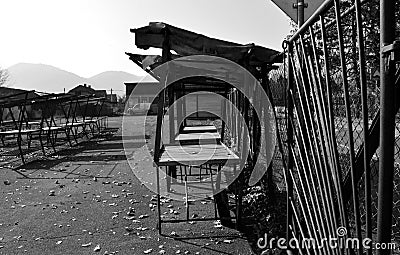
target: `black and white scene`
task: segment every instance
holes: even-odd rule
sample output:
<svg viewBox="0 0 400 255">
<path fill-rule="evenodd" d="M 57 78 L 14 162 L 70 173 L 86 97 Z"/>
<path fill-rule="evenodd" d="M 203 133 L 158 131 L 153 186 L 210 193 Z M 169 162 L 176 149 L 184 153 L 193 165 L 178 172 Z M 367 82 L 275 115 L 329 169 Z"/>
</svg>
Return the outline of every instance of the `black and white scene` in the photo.
<svg viewBox="0 0 400 255">
<path fill-rule="evenodd" d="M 75 0 L 2 0 L 0 52 L 0 254 L 67 255 L 83 254 L 120 255 L 160 254 L 249 255 L 400 255 L 400 0 L 207 0 L 203 1 Z"/>
</svg>

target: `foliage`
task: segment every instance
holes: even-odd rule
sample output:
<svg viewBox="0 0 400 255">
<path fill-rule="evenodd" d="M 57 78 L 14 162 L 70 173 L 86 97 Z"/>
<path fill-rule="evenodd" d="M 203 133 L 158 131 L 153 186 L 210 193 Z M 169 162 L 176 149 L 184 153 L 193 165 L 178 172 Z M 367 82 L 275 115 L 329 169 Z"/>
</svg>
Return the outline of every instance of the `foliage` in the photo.
<svg viewBox="0 0 400 255">
<path fill-rule="evenodd" d="M 118 104 L 125 104 L 126 100 L 126 95 L 120 96 L 118 94 L 117 98 L 118 96 L 117 102 L 118 100 Z"/>
<path fill-rule="evenodd" d="M 259 238 L 264 237 L 266 233 L 269 238 L 276 238 L 285 237 L 285 232 L 286 218 L 285 214 L 286 210 L 286 192 L 282 192 L 277 190 L 272 194 L 265 192 L 261 186 L 255 186 L 248 189 L 243 199 L 243 215 L 250 218 L 256 223 L 255 227 L 252 231 L 255 236 L 252 237 L 252 247 L 254 251 L 260 252 L 256 243 Z"/>
<path fill-rule="evenodd" d="M 9 73 L 7 69 L 4 69 L 0 68 L 0 86 L 5 86 L 9 80 Z"/>
</svg>

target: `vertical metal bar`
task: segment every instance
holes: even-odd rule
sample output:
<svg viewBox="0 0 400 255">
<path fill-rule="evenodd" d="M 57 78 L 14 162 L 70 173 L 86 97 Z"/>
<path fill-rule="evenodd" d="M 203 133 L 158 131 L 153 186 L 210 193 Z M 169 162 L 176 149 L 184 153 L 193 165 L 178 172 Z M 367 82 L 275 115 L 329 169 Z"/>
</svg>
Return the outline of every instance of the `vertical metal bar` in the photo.
<svg viewBox="0 0 400 255">
<path fill-rule="evenodd" d="M 236 111 L 233 110 L 234 105 L 235 106 L 238 107 L 237 98 L 237 90 L 234 89 L 232 92 L 232 104 L 230 108 L 230 115 L 228 116 L 232 116 L 232 124 L 231 137 L 236 147 L 237 147 L 237 126 Z"/>
<path fill-rule="evenodd" d="M 320 113 L 323 117 L 323 128 L 324 134 L 327 138 L 328 140 L 329 134 L 328 115 L 325 103 L 325 98 L 323 93 L 322 84 L 322 74 L 320 66 L 319 56 L 317 52 L 316 40 L 315 39 L 314 30 L 312 26 L 310 26 L 309 29 L 311 43 L 313 56 L 314 58 L 316 70 L 317 86 L 314 87 L 317 92 L 316 95 L 317 98 L 319 103 Z M 330 149 L 328 145 L 328 150 Z"/>
<path fill-rule="evenodd" d="M 324 17 L 321 14 L 320 18 L 321 26 L 321 32 L 324 61 L 325 82 L 327 90 L 326 90 L 328 105 L 329 120 L 331 143 L 334 157 L 335 167 L 336 171 L 335 172 L 337 183 L 338 197 L 342 214 L 342 226 L 347 226 L 347 216 L 343 200 L 342 185 L 342 174 L 340 165 L 339 161 L 339 157 L 336 140 L 334 116 L 333 110 L 332 89 L 330 77 L 330 68 L 328 56 L 327 39 L 325 23 Z"/>
<path fill-rule="evenodd" d="M 26 98 L 24 103 L 22 107 L 18 109 L 20 110 L 18 120 L 19 121 L 17 141 L 20 154 L 21 159 L 23 164 L 25 164 L 26 163 L 24 157 L 22 146 L 22 132 L 21 134 L 23 123 L 23 115 L 25 110 Z"/>
<path fill-rule="evenodd" d="M 287 105 L 288 118 L 287 123 L 287 138 L 288 148 L 292 147 L 294 143 L 293 142 L 293 130 L 294 128 L 291 121 L 288 120 L 293 120 L 294 115 L 293 114 L 293 101 L 291 96 L 290 96 L 293 89 L 293 74 L 292 65 L 290 59 L 293 48 L 293 44 L 288 44 L 288 74 L 287 95 L 287 99 L 286 97 Z M 291 236 L 291 230 L 290 226 L 292 225 L 292 220 L 293 214 L 291 206 L 291 202 L 293 194 L 293 185 L 292 180 L 290 177 L 293 170 L 294 162 L 294 158 L 292 150 L 288 149 L 288 162 L 287 167 L 285 171 L 286 172 L 287 192 L 287 211 L 286 234 L 286 240 L 290 240 Z M 288 250 L 292 250 L 289 248 L 288 246 Z"/>
<path fill-rule="evenodd" d="M 175 125 L 174 108 L 172 105 L 174 101 L 174 86 L 168 86 L 168 78 L 171 74 L 175 74 L 168 68 L 166 75 L 164 75 L 165 80 L 163 85 L 167 93 L 169 101 L 168 104 L 170 106 L 169 110 L 169 114 L 170 142 L 173 142 L 175 137 Z M 170 44 L 169 39 L 169 31 L 165 29 L 164 34 L 164 39 L 162 47 L 162 58 L 163 64 L 171 60 Z M 170 190 L 171 179 L 176 177 L 176 166 L 168 166 L 166 174 L 167 184 L 167 190 Z M 161 130 L 162 128 L 162 121 L 163 117 L 164 107 L 162 107 L 161 118 Z M 162 100 L 161 102 L 163 103 L 166 101 Z"/>
<path fill-rule="evenodd" d="M 199 95 L 198 94 L 194 95 L 196 96 L 196 116 L 199 117 L 200 117 L 199 114 L 199 97 L 198 99 Z"/>
<path fill-rule="evenodd" d="M 366 237 L 372 239 L 372 224 L 371 195 L 371 176 L 368 153 L 368 122 L 368 105 L 366 73 L 364 41 L 363 31 L 362 27 L 361 6 L 360 0 L 355 0 L 354 5 L 355 5 L 356 21 L 357 30 L 358 50 L 359 69 L 360 75 L 361 97 L 362 109 L 363 127 L 364 151 L 364 169 L 365 175 L 364 179 L 365 183 L 365 192 L 366 224 Z M 367 252 L 368 254 L 372 254 L 372 249 L 368 249 Z"/>
<path fill-rule="evenodd" d="M 226 123 L 227 119 L 227 109 L 228 93 L 228 89 L 225 89 L 224 97 L 221 103 L 221 119 L 222 117 L 221 124 L 221 140 L 224 144 L 225 140 L 225 129 L 227 125 L 229 127 L 228 123 Z"/>
<path fill-rule="evenodd" d="M 296 183 L 296 179 L 293 174 L 293 172 L 291 172 L 291 176 L 290 177 L 292 180 L 294 188 L 297 194 L 301 211 L 301 212 L 304 216 L 304 219 L 308 232 L 311 233 L 311 227 L 309 226 L 311 225 L 313 229 L 315 236 L 317 233 L 313 220 L 312 222 L 313 217 L 311 214 L 310 205 L 309 207 L 307 196 L 304 194 L 304 199 L 306 203 L 306 206 L 304 206 L 303 201 L 302 203 L 301 195 L 299 191 L 299 189 Z M 292 206 L 294 215 L 294 219 L 298 220 L 297 214 L 292 202 Z M 302 225 L 298 223 L 298 227 L 300 231 L 302 236 L 304 237 L 304 233 L 302 227 Z M 310 224 L 309 224 L 308 220 L 306 216 L 306 212 L 305 208 L 306 208 L 309 213 L 309 219 L 312 223 Z M 297 170 L 298 169 L 297 160 L 296 162 L 296 157 L 294 157 L 296 165 Z M 304 188 L 301 181 L 300 180 L 301 187 L 304 193 Z M 306 253 L 310 254 L 310 252 L 308 248 Z M 316 252 L 317 252 L 316 247 L 313 247 L 315 251 Z"/>
<path fill-rule="evenodd" d="M 298 0 L 297 3 L 298 19 L 298 26 L 301 27 L 303 25 L 304 21 L 304 0 Z"/>
<path fill-rule="evenodd" d="M 306 147 L 311 154 L 312 160 L 314 164 L 314 171 L 317 178 L 317 182 L 321 195 L 322 204 L 323 212 L 329 224 L 323 224 L 324 228 L 328 228 L 328 232 L 333 228 L 329 229 L 332 225 L 332 217 L 329 217 L 327 201 L 325 194 L 325 189 L 322 184 L 321 169 L 321 163 L 319 159 L 319 153 L 315 151 L 315 147 L 317 147 L 318 143 L 316 139 L 317 135 L 314 126 L 310 122 L 314 118 L 310 115 L 311 109 L 309 105 L 309 94 L 301 85 L 306 83 L 306 81 L 302 72 L 303 71 L 298 71 L 301 80 L 301 84 L 299 82 L 295 82 L 298 93 L 301 93 L 299 97 L 300 107 L 302 111 L 303 116 L 305 125 L 302 127 L 304 132 L 303 135 L 308 137 L 302 140 L 307 143 Z M 296 55 L 299 60 L 300 58 L 297 50 L 296 49 Z M 329 236 L 324 232 L 325 237 Z M 301 115 L 297 114 L 300 118 Z M 307 154 L 307 151 L 303 152 Z"/>
<path fill-rule="evenodd" d="M 360 214 L 358 197 L 358 193 L 357 189 L 358 187 L 355 175 L 355 168 L 354 164 L 355 158 L 353 132 L 351 114 L 349 94 L 349 86 L 347 78 L 347 69 L 345 59 L 344 47 L 343 34 L 340 12 L 340 5 L 339 0 L 334 0 L 336 20 L 340 54 L 340 58 L 343 83 L 344 97 L 345 103 L 347 124 L 349 140 L 350 160 L 350 168 L 352 180 L 352 191 L 353 199 L 354 217 L 356 229 L 356 233 L 360 243 L 362 238 L 361 231 Z"/>
<path fill-rule="evenodd" d="M 310 39 L 312 43 L 312 49 L 316 67 L 317 75 L 318 87 L 315 87 L 318 100 L 318 104 L 320 111 L 323 116 L 323 125 L 322 130 L 326 140 L 327 141 L 321 144 L 327 144 L 326 147 L 330 154 L 328 159 L 330 163 L 329 165 L 332 170 L 325 169 L 326 177 L 327 179 L 330 172 L 331 173 L 335 189 L 336 189 L 337 203 L 338 208 L 340 217 L 340 222 L 335 223 L 337 229 L 339 223 L 342 226 L 346 226 L 343 224 L 343 220 L 345 217 L 344 208 L 340 183 L 341 181 L 337 176 L 337 165 L 339 165 L 335 156 L 335 151 L 336 147 L 332 146 L 337 142 L 332 138 L 332 132 L 334 132 L 334 127 L 330 125 L 330 119 L 328 109 L 331 105 L 326 106 L 326 97 L 324 93 L 322 80 L 323 78 L 320 66 L 319 65 L 319 56 L 317 53 L 316 41 L 315 40 L 314 31 L 310 25 Z M 327 67 L 326 63 L 329 61 L 326 54 L 325 34 L 322 38 L 324 50 L 323 56 L 325 64 L 325 68 Z M 323 28 L 324 24 L 325 23 L 321 22 L 321 31 Z M 327 76 L 328 82 L 330 78 Z M 336 214 L 336 210 L 334 210 L 335 216 Z M 330 70 L 324 70 L 327 72 Z M 325 163 L 328 165 L 328 162 Z"/>
<path fill-rule="evenodd" d="M 294 218 L 299 226 L 300 226 L 299 229 L 300 229 L 300 233 L 303 239 L 305 238 L 304 232 L 303 231 L 300 225 L 300 220 L 296 211 L 297 210 L 293 210 L 294 212 Z M 291 201 L 291 204 L 292 208 L 295 208 L 293 201 Z M 303 254 L 300 248 L 299 251 L 298 251 L 300 255 L 302 255 Z M 306 253 L 310 255 L 310 252 L 308 248 Z M 287 254 L 292 254 L 290 253 L 289 253 Z"/>
<path fill-rule="evenodd" d="M 311 180 L 314 190 L 315 201 L 320 201 L 317 192 L 324 189 L 321 185 L 321 178 L 319 173 L 319 169 L 315 170 L 314 172 L 316 175 L 316 181 L 314 181 L 313 173 L 312 169 L 313 169 L 311 162 L 309 158 L 308 153 L 310 153 L 314 164 L 315 168 L 318 168 L 316 157 L 313 147 L 308 139 L 311 137 L 308 133 L 308 130 L 311 130 L 307 121 L 303 121 L 305 122 L 305 127 L 300 127 L 299 131 L 301 139 L 300 145 L 301 143 L 303 150 L 300 149 L 301 154 L 300 159 L 304 156 L 305 160 L 306 158 L 307 166 L 303 169 L 308 169 L 308 176 L 310 176 Z M 318 210 L 320 217 L 320 224 L 322 231 L 320 229 L 320 233 L 321 233 L 326 237 L 328 236 L 326 228 L 327 228 L 326 220 L 323 215 L 328 216 L 325 200 L 321 196 L 322 204 L 322 210 L 320 204 L 321 203 L 317 203 Z M 304 95 L 300 95 L 299 105 L 302 112 L 301 114 L 296 104 L 294 104 L 294 109 L 298 118 L 298 124 L 302 115 L 304 119 L 306 112 L 309 107 L 306 109 L 303 102 Z M 300 83 L 299 79 L 296 74 L 294 77 L 296 87 L 298 92 L 300 93 Z M 294 103 L 295 98 L 292 91 L 290 95 Z M 293 68 L 293 74 L 295 71 L 295 67 L 293 62 L 291 64 Z M 326 254 L 331 254 L 330 250 L 326 248 Z M 302 81 L 304 84 L 304 79 L 302 76 L 301 72 L 299 72 Z M 294 120 L 291 120 L 293 127 L 294 125 Z M 300 140 L 295 135 L 296 141 Z M 289 61 L 292 61 L 290 58 Z"/>
<path fill-rule="evenodd" d="M 183 127 L 183 122 L 182 107 L 183 105 L 182 100 L 183 92 L 182 94 L 183 87 L 182 83 L 179 83 L 178 88 L 179 88 L 177 92 L 177 129 L 178 133 L 180 132 L 182 127 Z"/>
<path fill-rule="evenodd" d="M 244 153 L 248 152 L 247 159 L 247 164 L 252 165 L 253 163 L 252 158 L 252 154 L 253 150 L 252 143 L 253 140 L 251 134 L 251 126 L 250 122 L 251 120 L 249 114 L 249 113 L 251 109 L 249 106 L 249 101 L 252 96 L 250 92 L 250 86 L 253 84 L 250 84 L 251 81 L 246 72 L 245 77 L 245 93 L 247 94 L 242 93 L 243 107 L 243 114 L 245 121 L 243 124 L 243 130 L 242 134 L 243 138 L 243 143 L 242 141 L 243 146 L 242 148 Z M 246 63 L 245 66 L 248 66 L 248 59 L 246 59 Z M 247 128 L 247 132 L 245 132 L 246 130 Z M 246 97 L 249 96 L 249 98 Z"/>
<path fill-rule="evenodd" d="M 188 181 L 188 177 L 187 168 L 186 167 L 184 168 L 185 170 L 184 184 L 185 188 L 185 195 L 186 211 L 186 220 L 189 221 L 189 212 L 190 214 L 189 208 L 188 193 L 189 195 L 188 191 L 188 187 L 187 183 Z M 189 172 L 191 172 L 192 167 L 190 164 L 189 168 Z M 201 169 L 200 170 L 201 172 Z"/>
<path fill-rule="evenodd" d="M 186 109 L 186 100 L 187 100 L 185 96 L 186 96 L 185 87 L 185 83 L 182 83 L 182 95 L 184 98 L 182 105 L 182 109 L 183 121 L 183 126 L 187 126 L 187 122 Z"/>
<path fill-rule="evenodd" d="M 157 181 L 156 179 L 157 191 L 157 204 L 158 220 L 157 225 L 159 234 L 161 235 L 162 233 L 162 228 L 161 205 L 160 183 L 160 166 L 157 166 L 156 169 L 156 175 Z"/>
<path fill-rule="evenodd" d="M 318 230 L 318 236 L 316 232 L 314 235 L 315 239 L 322 240 L 323 236 L 327 236 L 324 226 L 325 222 L 322 215 L 323 211 L 321 209 L 319 201 L 318 194 L 317 196 L 318 189 L 315 183 L 311 169 L 309 160 L 307 158 L 304 162 L 303 157 L 300 156 L 299 159 L 300 163 L 298 164 L 295 156 L 295 164 L 298 171 L 301 175 L 300 170 L 307 185 L 306 186 L 308 190 L 309 198 L 310 202 L 311 202 L 312 209 Z M 298 129 L 298 132 L 294 132 L 295 144 L 297 144 L 300 150 L 306 150 L 305 145 L 304 137 L 302 129 Z M 310 205 L 307 205 L 309 210 L 311 209 Z M 298 112 L 295 106 L 296 113 Z M 327 255 L 330 252 L 326 251 Z M 300 182 L 301 184 L 301 178 L 299 178 Z M 302 146 L 302 148 L 299 147 Z"/>
<path fill-rule="evenodd" d="M 169 141 L 171 144 L 175 142 L 175 135 L 176 137 L 175 128 L 175 109 L 174 105 L 175 99 L 175 84 L 171 84 L 173 85 L 168 86 L 167 90 L 168 92 L 168 101 L 169 111 L 168 109 L 169 115 Z"/>
<path fill-rule="evenodd" d="M 291 178 L 294 184 L 294 188 L 298 196 L 299 204 L 301 208 L 310 236 L 311 236 L 311 228 L 310 228 L 306 217 L 305 208 L 307 208 L 307 210 L 313 231 L 315 237 L 321 240 L 322 239 L 321 232 L 321 226 L 316 215 L 317 210 L 315 210 L 314 201 L 313 203 L 313 207 L 310 206 L 309 201 L 314 199 L 309 199 L 312 195 L 310 191 L 309 181 L 305 174 L 299 173 L 301 168 L 305 173 L 304 165 L 300 156 L 301 166 L 298 162 L 296 155 L 294 159 L 295 166 L 298 172 L 298 180 L 303 193 L 304 200 L 307 206 L 305 207 L 301 201 L 301 197 L 299 191 L 299 189 L 296 184 L 295 179 L 292 172 Z M 306 194 L 306 186 L 308 190 L 308 194 Z M 296 214 L 295 210 L 292 211 Z M 296 137 L 297 139 L 297 135 L 293 135 Z M 306 184 L 308 185 L 304 185 L 304 181 Z M 298 227 L 301 229 L 301 226 Z M 305 179 L 305 181 L 302 180 Z M 289 148 L 292 149 L 294 148 Z"/>
<path fill-rule="evenodd" d="M 154 161 L 157 162 L 159 161 L 161 141 L 164 110 L 165 93 L 169 70 L 166 70 L 166 73 L 161 75 L 160 85 L 162 86 L 162 89 L 158 96 L 158 109 L 157 116 L 156 131 L 155 140 L 154 157 Z M 168 33 L 169 32 L 165 31 L 162 52 L 162 60 L 165 64 L 170 58 L 169 39 Z"/>
<path fill-rule="evenodd" d="M 243 156 L 245 153 L 245 146 L 244 137 L 245 121 L 243 121 L 243 117 L 244 113 L 243 111 L 244 107 L 244 99 L 243 95 L 239 89 L 238 92 L 238 109 L 241 111 L 235 116 L 237 117 L 236 121 L 238 122 L 238 128 L 237 132 L 238 136 L 238 146 L 240 155 Z M 247 158 L 246 161 L 247 163 Z"/>
<path fill-rule="evenodd" d="M 266 145 L 264 147 L 264 151 L 262 151 L 263 145 L 262 138 L 262 130 L 264 126 L 264 131 L 266 134 L 266 123 L 264 119 L 267 113 L 267 109 L 263 110 L 262 101 L 260 97 L 261 90 L 265 91 L 269 98 L 272 110 L 275 120 L 277 120 L 276 111 L 273 97 L 269 80 L 269 75 L 270 67 L 262 67 L 261 70 L 263 76 L 261 82 L 261 86 L 255 86 L 254 95 L 255 96 L 254 103 L 255 108 L 253 112 L 254 115 L 258 121 L 255 121 L 254 132 L 256 132 L 254 136 L 256 141 L 256 146 L 254 154 L 256 157 L 261 155 L 261 153 L 265 153 L 265 155 L 268 155 L 268 149 Z M 274 196 L 273 171 L 273 162 L 267 167 L 267 191 L 271 196 L 274 200 Z M 280 138 L 280 133 L 278 123 L 279 122 L 275 121 L 276 125 L 276 130 L 278 138 Z M 256 109 L 261 109 L 258 116 Z M 284 155 L 281 150 L 282 156 L 282 160 L 284 160 Z"/>
<path fill-rule="evenodd" d="M 304 92 L 306 92 L 306 85 L 308 85 L 312 100 L 310 100 L 307 94 L 304 94 L 304 98 L 306 98 L 306 103 L 311 124 L 313 121 L 312 109 L 314 109 L 315 115 L 319 117 L 315 118 L 316 127 L 312 124 L 311 125 L 314 139 L 315 146 L 313 146 L 316 151 L 317 162 L 320 167 L 321 174 L 319 176 L 322 182 L 322 187 L 323 187 L 321 191 L 325 198 L 328 215 L 328 221 L 330 224 L 330 234 L 332 235 L 337 227 L 335 211 L 334 210 L 333 198 L 331 192 L 331 187 L 330 182 L 325 179 L 328 177 L 329 166 L 326 160 L 326 152 L 323 145 L 324 141 L 323 135 L 323 131 L 321 127 L 320 118 L 324 116 L 318 116 L 319 107 L 315 97 L 313 89 L 316 85 L 315 78 L 315 74 L 313 69 L 309 62 L 304 43 L 303 37 L 301 34 L 299 38 L 303 55 L 304 66 L 308 76 L 308 83 L 303 84 L 304 88 Z M 318 143 L 318 136 L 320 141 Z"/>
<path fill-rule="evenodd" d="M 396 112 L 394 110 L 395 103 L 394 76 L 393 63 L 388 62 L 388 60 L 381 52 L 380 61 L 380 85 L 381 89 L 380 108 L 380 150 L 379 173 L 378 204 L 378 242 L 383 243 L 389 243 L 391 240 L 391 236 L 393 189 L 394 155 L 395 116 Z M 380 43 L 381 47 L 392 43 L 395 39 L 395 0 L 380 0 Z M 378 255 L 390 254 L 390 250 L 378 250 Z"/>
</svg>

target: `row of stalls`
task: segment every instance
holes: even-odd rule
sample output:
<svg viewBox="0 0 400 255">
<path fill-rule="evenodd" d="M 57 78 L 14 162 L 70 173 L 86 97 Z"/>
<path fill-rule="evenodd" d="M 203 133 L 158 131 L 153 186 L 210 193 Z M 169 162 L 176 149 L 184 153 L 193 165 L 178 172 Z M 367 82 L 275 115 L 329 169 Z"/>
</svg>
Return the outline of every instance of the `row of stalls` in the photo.
<svg viewBox="0 0 400 255">
<path fill-rule="evenodd" d="M 242 204 L 243 190 L 250 185 L 256 184 L 265 176 L 275 150 L 276 140 L 276 129 L 274 105 L 269 101 L 268 75 L 276 63 L 282 62 L 282 55 L 274 50 L 252 44 L 243 45 L 212 38 L 162 23 L 151 23 L 147 26 L 131 30 L 135 35 L 135 45 L 141 49 L 158 48 L 162 50 L 162 55 L 142 55 L 126 53 L 132 61 L 145 70 L 158 81 L 158 90 L 154 96 L 157 100 L 157 121 L 153 152 L 153 160 L 157 168 L 158 228 L 161 234 L 163 224 L 172 222 L 219 220 L 223 225 L 239 229 L 247 222 L 242 215 Z M 182 200 L 186 209 L 186 216 L 172 219 L 164 217 L 163 208 L 165 198 Z M 191 206 L 208 198 L 215 202 L 213 215 L 192 217 Z M 138 84 L 142 91 L 146 84 Z M 136 93 L 134 88 L 130 97 Z"/>
<path fill-rule="evenodd" d="M 16 166 L 27 163 L 27 159 L 36 159 L 40 156 L 47 156 L 57 153 L 58 149 L 62 149 L 66 146 L 73 146 L 82 141 L 98 135 L 107 128 L 107 117 L 100 114 L 107 98 L 99 97 L 92 95 L 77 95 L 61 93 L 43 93 L 35 91 L 20 91 L 0 98 L 0 136 L 2 147 L 1 146 L 0 157 L 1 161 L 8 164 L 17 161 Z"/>
</svg>

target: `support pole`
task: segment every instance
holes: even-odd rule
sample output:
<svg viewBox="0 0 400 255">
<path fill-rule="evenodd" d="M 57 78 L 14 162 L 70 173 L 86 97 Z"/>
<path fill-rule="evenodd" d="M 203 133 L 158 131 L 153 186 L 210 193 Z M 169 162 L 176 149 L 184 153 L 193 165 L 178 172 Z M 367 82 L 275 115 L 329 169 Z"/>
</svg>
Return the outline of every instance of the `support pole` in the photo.
<svg viewBox="0 0 400 255">
<path fill-rule="evenodd" d="M 380 149 L 379 174 L 378 203 L 378 223 L 377 227 L 379 243 L 387 243 L 391 242 L 392 216 L 393 188 L 394 160 L 394 147 L 395 125 L 395 100 L 394 63 L 388 60 L 389 57 L 381 52 L 380 61 L 380 85 L 381 89 L 380 108 L 381 117 L 380 122 Z M 380 46 L 383 47 L 393 43 L 395 39 L 395 0 L 380 0 Z M 382 249 L 377 251 L 377 255 L 384 255 L 392 253 L 389 249 L 384 250 Z"/>
<path fill-rule="evenodd" d="M 304 0 L 298 0 L 297 4 L 298 18 L 298 23 L 299 29 L 304 23 Z"/>
<path fill-rule="evenodd" d="M 177 128 L 178 134 L 181 130 L 182 127 L 183 129 L 183 112 L 182 105 L 183 107 L 182 97 L 184 96 L 182 91 L 183 89 L 183 85 L 181 82 L 178 87 L 179 87 L 179 89 L 177 95 Z"/>
<path fill-rule="evenodd" d="M 170 144 L 175 143 L 175 138 L 176 134 L 175 129 L 175 109 L 174 105 L 175 99 L 175 84 L 168 86 L 168 102 L 169 108 L 168 112 L 169 116 L 169 142 L 172 143 Z"/>
<path fill-rule="evenodd" d="M 293 78 L 294 80 L 292 69 L 290 58 L 291 58 L 292 49 L 293 45 L 288 43 L 288 75 L 287 94 L 286 92 L 287 98 L 287 112 L 288 116 L 287 125 L 287 138 L 288 148 L 290 148 L 293 146 L 293 128 L 292 121 L 294 116 L 293 111 L 293 101 L 291 96 L 290 96 L 293 90 Z M 286 239 L 287 241 L 291 239 L 292 235 L 291 234 L 292 219 L 293 215 L 291 204 L 293 195 L 293 185 L 292 180 L 290 177 L 293 170 L 294 162 L 294 158 L 293 151 L 290 149 L 288 151 L 288 162 L 285 175 L 286 175 L 287 189 L 287 212 L 286 235 L 287 233 Z M 291 250 L 288 245 L 288 250 Z"/>
<path fill-rule="evenodd" d="M 364 148 L 369 148 L 368 133 L 369 128 L 368 123 L 368 92 L 366 76 L 365 49 L 364 51 L 364 39 L 362 25 L 361 4 L 360 0 L 355 0 L 354 2 L 356 17 L 357 34 L 358 48 L 358 57 L 360 77 L 361 96 L 362 110 L 363 126 L 363 130 Z M 365 201 L 365 207 L 366 213 L 365 217 L 366 225 L 365 227 L 366 237 L 372 239 L 372 228 L 371 189 L 371 172 L 369 164 L 369 160 L 368 149 L 364 149 L 364 169 L 365 175 L 364 179 Z M 368 255 L 372 255 L 372 249 L 368 249 L 367 252 Z"/>
</svg>

